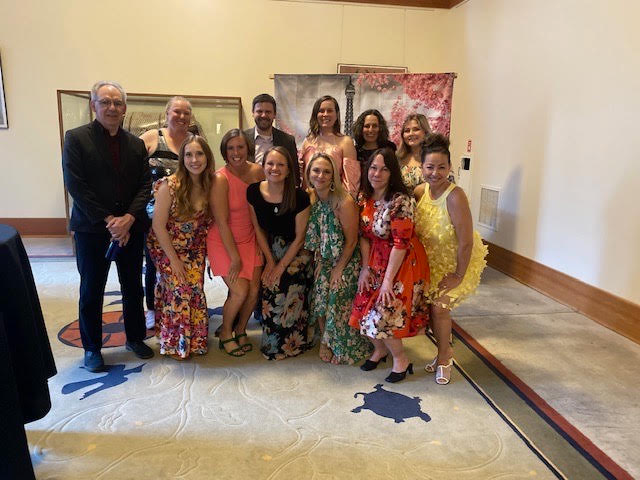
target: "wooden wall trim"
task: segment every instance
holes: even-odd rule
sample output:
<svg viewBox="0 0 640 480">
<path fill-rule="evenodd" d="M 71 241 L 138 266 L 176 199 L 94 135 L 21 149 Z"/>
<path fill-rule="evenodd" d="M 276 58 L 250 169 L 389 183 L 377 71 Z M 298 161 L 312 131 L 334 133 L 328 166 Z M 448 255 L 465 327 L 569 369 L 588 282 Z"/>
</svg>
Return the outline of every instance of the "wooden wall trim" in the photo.
<svg viewBox="0 0 640 480">
<path fill-rule="evenodd" d="M 450 9 L 464 1 L 465 0 L 327 0 L 338 3 L 355 3 L 373 5 L 385 5 L 418 8 L 433 8 Z"/>
<path fill-rule="evenodd" d="M 0 218 L 0 223 L 9 225 L 15 228 L 22 236 L 27 235 L 56 236 L 67 236 L 67 220 L 64 218 Z"/>
<path fill-rule="evenodd" d="M 489 249 L 487 260 L 488 265 L 532 288 L 576 310 L 591 319 L 639 344 L 640 344 L 640 305 L 636 304 L 593 286 L 525 257 L 486 241 Z"/>
</svg>

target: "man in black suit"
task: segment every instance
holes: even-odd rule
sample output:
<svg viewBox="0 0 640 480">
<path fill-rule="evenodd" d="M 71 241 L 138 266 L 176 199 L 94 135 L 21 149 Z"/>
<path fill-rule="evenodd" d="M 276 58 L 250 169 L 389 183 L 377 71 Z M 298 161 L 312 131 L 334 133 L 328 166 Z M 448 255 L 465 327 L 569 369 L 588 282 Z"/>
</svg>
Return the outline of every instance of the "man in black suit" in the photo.
<svg viewBox="0 0 640 480">
<path fill-rule="evenodd" d="M 122 293 L 126 348 L 140 358 L 151 358 L 154 352 L 143 342 L 146 332 L 142 302 L 143 294 L 141 282 L 144 232 L 150 227 L 145 208 L 150 196 L 151 179 L 144 142 L 122 129 L 121 124 L 126 111 L 126 94 L 120 85 L 114 82 L 101 81 L 92 86 L 90 106 L 96 118 L 92 123 L 67 131 L 65 137 L 62 161 L 65 184 L 74 201 L 69 230 L 74 231 L 77 265 L 80 277 L 79 321 L 81 338 L 84 349 L 84 366 L 95 373 L 104 369 L 104 362 L 100 352 L 102 344 L 102 311 L 104 291 L 111 261 L 104 256 L 111 243 L 115 241 L 119 249 L 115 258 Z"/>
<path fill-rule="evenodd" d="M 300 186 L 300 175 L 295 138 L 283 131 L 273 127 L 273 123 L 276 113 L 276 103 L 274 98 L 270 94 L 263 93 L 254 98 L 252 104 L 252 112 L 256 127 L 244 130 L 256 154 L 249 160 L 262 165 L 264 153 L 273 146 L 282 146 L 286 148 L 293 160 L 295 171 L 296 185 Z"/>
</svg>

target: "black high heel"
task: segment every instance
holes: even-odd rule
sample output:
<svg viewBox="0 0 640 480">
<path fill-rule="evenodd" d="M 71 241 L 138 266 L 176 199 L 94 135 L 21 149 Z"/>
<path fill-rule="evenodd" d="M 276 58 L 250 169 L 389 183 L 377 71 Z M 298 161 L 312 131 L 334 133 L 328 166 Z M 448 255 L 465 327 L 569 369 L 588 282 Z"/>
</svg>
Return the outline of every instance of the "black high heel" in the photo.
<svg viewBox="0 0 640 480">
<path fill-rule="evenodd" d="M 362 371 L 368 371 L 375 370 L 378 366 L 380 362 L 386 363 L 387 357 L 389 355 L 386 355 L 377 361 L 373 361 L 369 359 L 366 360 L 363 365 L 359 366 Z"/>
<path fill-rule="evenodd" d="M 408 371 L 409 374 L 413 374 L 413 367 L 412 363 L 410 363 L 405 371 L 401 372 L 393 372 L 393 371 L 387 376 L 385 380 L 390 383 L 396 383 L 405 379 Z"/>
</svg>

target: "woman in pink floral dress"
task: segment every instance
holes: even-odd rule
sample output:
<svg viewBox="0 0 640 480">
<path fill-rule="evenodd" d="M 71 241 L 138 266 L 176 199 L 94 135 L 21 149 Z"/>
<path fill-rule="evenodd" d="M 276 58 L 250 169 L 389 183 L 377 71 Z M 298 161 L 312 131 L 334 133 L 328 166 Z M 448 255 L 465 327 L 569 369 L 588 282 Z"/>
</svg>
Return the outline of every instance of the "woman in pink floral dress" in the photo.
<svg viewBox="0 0 640 480">
<path fill-rule="evenodd" d="M 180 360 L 188 358 L 192 354 L 203 354 L 207 353 L 208 319 L 206 301 L 203 288 L 207 229 L 210 223 L 209 192 L 215 166 L 212 151 L 202 136 L 189 136 L 180 148 L 177 173 L 159 180 L 154 186 L 155 205 L 152 229 L 148 235 L 147 244 L 158 273 L 155 296 L 156 333 L 160 342 L 160 353 Z"/>
</svg>

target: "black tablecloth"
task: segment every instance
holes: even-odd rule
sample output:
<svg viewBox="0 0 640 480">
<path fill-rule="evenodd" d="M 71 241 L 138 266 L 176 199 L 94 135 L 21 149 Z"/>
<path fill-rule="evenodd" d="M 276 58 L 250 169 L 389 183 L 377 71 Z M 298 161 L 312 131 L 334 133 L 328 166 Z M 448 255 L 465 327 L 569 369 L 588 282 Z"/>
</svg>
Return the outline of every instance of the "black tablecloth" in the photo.
<svg viewBox="0 0 640 480">
<path fill-rule="evenodd" d="M 15 229 L 6 225 L 0 225 L 0 364 L 0 409 L 0 445 L 7 444 L 0 448 L 0 478 L 34 478 L 27 450 L 25 459 L 26 439 L 23 424 L 45 417 L 51 407 L 47 380 L 57 373 L 30 265 L 21 238 Z"/>
</svg>

